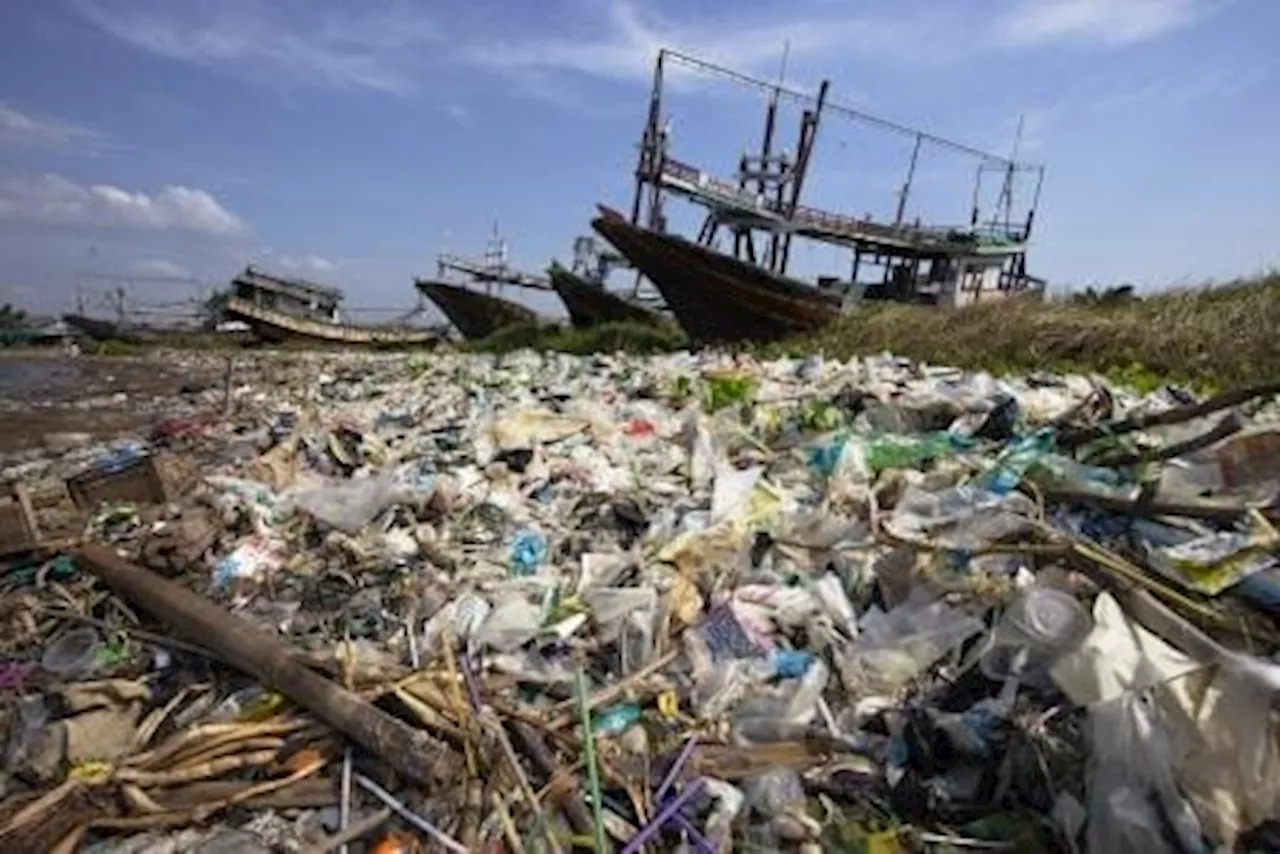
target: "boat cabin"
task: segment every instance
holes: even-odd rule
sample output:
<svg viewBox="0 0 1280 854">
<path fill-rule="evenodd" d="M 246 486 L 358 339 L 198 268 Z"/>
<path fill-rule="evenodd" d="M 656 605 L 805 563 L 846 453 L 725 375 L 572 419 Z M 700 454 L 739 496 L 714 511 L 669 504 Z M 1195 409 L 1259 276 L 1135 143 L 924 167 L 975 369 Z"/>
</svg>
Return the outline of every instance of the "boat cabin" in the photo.
<svg viewBox="0 0 1280 854">
<path fill-rule="evenodd" d="M 296 278 L 287 278 L 266 274 L 248 266 L 232 280 L 233 295 L 258 307 L 308 319 L 330 322 L 340 322 L 338 308 L 344 296 L 341 291 Z"/>
</svg>

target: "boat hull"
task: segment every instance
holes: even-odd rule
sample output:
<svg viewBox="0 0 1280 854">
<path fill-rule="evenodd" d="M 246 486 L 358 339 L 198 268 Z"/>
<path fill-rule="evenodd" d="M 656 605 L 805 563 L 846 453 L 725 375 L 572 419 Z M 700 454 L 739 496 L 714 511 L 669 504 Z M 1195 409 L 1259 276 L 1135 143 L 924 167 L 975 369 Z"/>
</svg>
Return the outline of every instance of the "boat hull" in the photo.
<svg viewBox="0 0 1280 854">
<path fill-rule="evenodd" d="M 292 340 L 351 346 L 410 346 L 428 344 L 437 341 L 439 336 L 431 331 L 372 327 L 330 323 L 296 316 L 258 306 L 244 298 L 232 297 L 227 301 L 226 316 L 247 322 L 259 339 L 274 343 Z"/>
<path fill-rule="evenodd" d="M 660 314 L 645 306 L 639 305 L 589 282 L 561 267 L 553 266 L 549 272 L 551 284 L 565 305 L 573 325 L 578 328 L 587 328 L 604 323 L 617 322 L 632 322 L 658 326 L 669 322 Z"/>
<path fill-rule="evenodd" d="M 532 309 L 511 301 L 443 282 L 416 280 L 415 285 L 422 294 L 432 300 L 465 338 L 472 340 L 482 339 L 507 326 L 523 323 L 536 323 L 539 317 Z"/>
<path fill-rule="evenodd" d="M 684 331 L 693 340 L 710 343 L 725 343 L 753 340 L 774 340 L 815 330 L 840 315 L 839 300 L 808 285 L 714 251 L 677 236 L 658 233 L 635 225 L 605 208 L 592 223 L 594 229 L 607 240 L 656 286 Z"/>
</svg>

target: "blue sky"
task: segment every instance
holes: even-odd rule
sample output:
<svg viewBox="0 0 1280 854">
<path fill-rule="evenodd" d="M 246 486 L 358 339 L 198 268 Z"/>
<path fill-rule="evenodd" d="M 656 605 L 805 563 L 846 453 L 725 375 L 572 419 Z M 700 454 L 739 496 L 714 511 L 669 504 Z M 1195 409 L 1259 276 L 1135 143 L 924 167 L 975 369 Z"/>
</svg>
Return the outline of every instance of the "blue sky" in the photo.
<svg viewBox="0 0 1280 854">
<path fill-rule="evenodd" d="M 0 32 L 0 298 L 44 310 L 68 310 L 78 289 L 101 290 L 115 276 L 170 276 L 220 284 L 247 261 L 341 285 L 353 306 L 410 306 L 412 275 L 432 272 L 437 251 L 480 254 L 495 219 L 508 239 L 513 262 L 534 269 L 568 253 L 599 201 L 626 208 L 654 52 L 665 45 L 773 79 L 788 44 L 787 82 L 808 89 L 827 76 L 835 100 L 985 148 L 1008 152 L 1019 116 L 1026 117 L 1022 155 L 1049 163 L 1031 266 L 1058 286 L 1130 281 L 1153 287 L 1247 274 L 1280 263 L 1280 172 L 1273 153 L 1280 134 L 1280 56 L 1274 49 L 1280 6 L 1272 0 L 801 0 L 788 4 L 662 0 L 445 0 L 441 2 L 302 0 L 53 0 L 5 4 Z M 830 119 L 821 128 L 808 201 L 848 212 L 890 213 L 910 142 Z M 680 75 L 668 103 L 676 155 L 726 176 L 759 139 L 762 101 L 757 94 L 698 75 Z M 967 217 L 970 164 L 927 150 L 910 213 L 959 222 Z M 190 296 L 191 285 L 151 281 L 133 286 L 147 300 Z M 831 251 L 818 248 L 798 259 L 805 268 L 822 269 Z"/>
</svg>

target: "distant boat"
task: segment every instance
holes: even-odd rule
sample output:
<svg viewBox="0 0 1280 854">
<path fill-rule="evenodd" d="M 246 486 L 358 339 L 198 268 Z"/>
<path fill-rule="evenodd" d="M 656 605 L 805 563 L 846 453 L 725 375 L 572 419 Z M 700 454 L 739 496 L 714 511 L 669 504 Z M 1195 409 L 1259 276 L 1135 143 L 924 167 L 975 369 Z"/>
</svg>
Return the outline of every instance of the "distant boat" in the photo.
<svg viewBox="0 0 1280 854">
<path fill-rule="evenodd" d="M 342 299 L 342 292 L 303 280 L 273 276 L 248 267 L 232 281 L 232 295 L 228 298 L 224 312 L 227 318 L 247 323 L 259 339 L 272 343 L 295 340 L 354 346 L 369 345 L 408 346 L 427 344 L 440 340 L 438 334 L 431 330 L 388 326 L 367 326 L 343 323 L 338 320 L 337 308 Z"/>
<path fill-rule="evenodd" d="M 62 318 L 65 323 L 79 333 L 95 341 L 118 341 L 126 343 L 143 343 L 147 337 L 145 332 L 121 323 L 94 318 L 79 314 L 65 314 Z"/>
<path fill-rule="evenodd" d="M 670 323 L 664 316 L 654 309 L 607 290 L 602 282 L 592 282 L 554 263 L 548 272 L 551 284 L 565 305 L 573 325 L 579 328 L 586 328 L 603 323 L 616 322 L 633 322 L 654 325 Z"/>
<path fill-rule="evenodd" d="M 617 212 L 602 206 L 600 215 L 592 221 L 593 228 L 636 266 L 658 289 L 682 328 L 693 340 L 710 343 L 749 340 L 773 340 L 819 328 L 840 314 L 841 297 L 678 237 L 634 225 Z"/>
<path fill-rule="evenodd" d="M 512 325 L 538 322 L 538 315 L 530 308 L 506 299 L 477 291 L 463 286 L 434 280 L 416 279 L 415 285 L 419 292 L 434 302 L 465 338 L 473 340 L 483 339 L 504 327 Z"/>
</svg>

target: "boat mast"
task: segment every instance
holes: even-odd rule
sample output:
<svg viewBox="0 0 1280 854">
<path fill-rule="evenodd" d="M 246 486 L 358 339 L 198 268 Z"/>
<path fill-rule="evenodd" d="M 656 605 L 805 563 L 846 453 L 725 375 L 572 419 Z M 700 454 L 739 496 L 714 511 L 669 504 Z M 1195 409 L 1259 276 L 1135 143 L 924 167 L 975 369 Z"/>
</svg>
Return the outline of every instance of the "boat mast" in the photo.
<svg viewBox="0 0 1280 854">
<path fill-rule="evenodd" d="M 652 185 L 649 202 L 648 223 L 653 228 L 658 217 L 658 209 L 660 205 L 660 181 L 665 135 L 660 128 L 662 119 L 661 106 L 666 48 L 659 51 L 656 59 L 648 114 L 641 142 L 637 167 L 635 189 L 632 208 L 632 223 L 639 225 L 643 192 L 647 183 Z"/>
<path fill-rule="evenodd" d="M 786 212 L 787 220 L 793 219 L 798 206 L 806 175 L 809 166 L 818 128 L 829 87 L 829 80 L 823 80 L 820 85 L 815 108 L 807 110 L 803 113 L 794 177 L 791 183 L 791 195 Z M 775 271 L 785 275 L 788 266 L 792 237 L 789 231 L 783 239 L 781 255 Z"/>
</svg>

